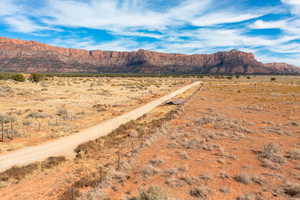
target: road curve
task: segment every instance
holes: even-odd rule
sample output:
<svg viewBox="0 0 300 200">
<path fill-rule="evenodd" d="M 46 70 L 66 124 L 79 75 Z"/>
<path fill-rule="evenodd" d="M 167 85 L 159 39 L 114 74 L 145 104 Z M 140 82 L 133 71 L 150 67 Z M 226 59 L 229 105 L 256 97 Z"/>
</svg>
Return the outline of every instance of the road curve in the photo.
<svg viewBox="0 0 300 200">
<path fill-rule="evenodd" d="M 137 119 L 161 104 L 170 99 L 186 91 L 191 88 L 200 84 L 202 82 L 195 82 L 191 84 L 183 87 L 167 95 L 153 101 L 145 105 L 119 116 L 109 120 L 107 120 L 97 125 L 87 129 L 83 130 L 78 133 L 68 136 L 46 143 L 30 147 L 26 147 L 22 149 L 0 156 L 0 172 L 1 172 L 14 166 L 21 166 L 29 164 L 38 161 L 42 161 L 52 156 L 59 156 L 68 155 L 72 154 L 74 149 L 81 144 L 98 138 L 107 135 L 117 128 L 121 125 L 133 120 Z"/>
</svg>

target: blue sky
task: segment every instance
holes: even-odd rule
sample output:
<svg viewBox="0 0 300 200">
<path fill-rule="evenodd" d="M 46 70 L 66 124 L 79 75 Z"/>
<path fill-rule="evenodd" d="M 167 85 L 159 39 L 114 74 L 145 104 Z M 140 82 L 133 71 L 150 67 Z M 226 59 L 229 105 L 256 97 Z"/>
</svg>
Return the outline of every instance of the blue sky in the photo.
<svg viewBox="0 0 300 200">
<path fill-rule="evenodd" d="M 74 48 L 126 51 L 144 49 L 164 52 L 183 53 L 189 54 L 206 53 L 236 49 L 255 53 L 259 60 L 265 62 L 286 62 L 300 66 L 300 0 L 38 0 L 0 0 L 0 22 L 1 36 L 29 40 L 34 40 L 52 45 Z"/>
</svg>

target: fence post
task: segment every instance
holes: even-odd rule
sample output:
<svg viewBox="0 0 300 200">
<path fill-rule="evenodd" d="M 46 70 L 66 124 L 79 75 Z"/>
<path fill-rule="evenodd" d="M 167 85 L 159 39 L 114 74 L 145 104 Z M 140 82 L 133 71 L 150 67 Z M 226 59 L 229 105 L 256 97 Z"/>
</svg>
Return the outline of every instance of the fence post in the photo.
<svg viewBox="0 0 300 200">
<path fill-rule="evenodd" d="M 121 154 L 119 150 L 117 153 L 118 158 L 117 159 L 117 170 L 120 170 L 121 166 L 120 167 L 121 163 Z"/>
<path fill-rule="evenodd" d="M 13 139 L 13 119 L 11 119 L 10 124 L 10 129 L 11 135 L 11 139 Z"/>
<path fill-rule="evenodd" d="M 4 122 L 5 121 L 1 120 L 2 128 L 1 127 L 2 131 L 2 142 L 4 142 Z"/>
</svg>

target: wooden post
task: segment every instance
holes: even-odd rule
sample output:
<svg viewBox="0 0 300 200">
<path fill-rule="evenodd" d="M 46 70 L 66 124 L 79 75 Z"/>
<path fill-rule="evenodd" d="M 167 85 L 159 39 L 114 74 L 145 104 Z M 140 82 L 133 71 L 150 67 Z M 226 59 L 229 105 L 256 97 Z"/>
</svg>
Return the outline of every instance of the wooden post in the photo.
<svg viewBox="0 0 300 200">
<path fill-rule="evenodd" d="M 117 153 L 117 158 L 118 156 L 117 161 L 117 170 L 120 170 L 121 166 L 120 167 L 121 163 L 121 154 L 119 150 Z"/>
<path fill-rule="evenodd" d="M 131 146 L 131 154 L 132 156 L 135 146 L 134 145 L 134 141 L 132 139 Z"/>
<path fill-rule="evenodd" d="M 11 119 L 10 124 L 10 129 L 11 135 L 11 139 L 13 139 L 13 119 Z"/>
<path fill-rule="evenodd" d="M 40 122 L 37 117 L 36 120 L 38 123 L 38 131 L 40 131 L 40 125 L 41 127 Z"/>
<path fill-rule="evenodd" d="M 103 174 L 103 169 L 104 168 L 100 167 L 100 173 L 99 171 L 100 175 L 100 184 L 104 183 L 103 182 L 103 177 L 104 179 Z"/>
<path fill-rule="evenodd" d="M 2 142 L 4 142 L 4 122 L 5 121 L 1 120 L 2 128 Z"/>
<path fill-rule="evenodd" d="M 74 190 L 72 186 L 71 188 L 71 192 L 70 190 L 71 194 L 71 200 L 74 200 Z"/>
</svg>

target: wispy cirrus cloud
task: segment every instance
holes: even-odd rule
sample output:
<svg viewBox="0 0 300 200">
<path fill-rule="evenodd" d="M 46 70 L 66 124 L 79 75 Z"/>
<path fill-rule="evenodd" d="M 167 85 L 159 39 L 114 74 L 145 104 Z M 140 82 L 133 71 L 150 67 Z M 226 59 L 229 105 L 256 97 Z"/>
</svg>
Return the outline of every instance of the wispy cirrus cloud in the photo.
<svg viewBox="0 0 300 200">
<path fill-rule="evenodd" d="M 4 16 L 16 14 L 16 13 L 21 11 L 21 7 L 19 5 L 15 4 L 16 3 L 12 0 L 2 0 L 0 4 L 0 16 Z"/>
<path fill-rule="evenodd" d="M 298 0 L 281 0 L 282 2 L 283 3 L 291 7 L 291 10 L 294 14 L 299 15 L 300 15 L 300 1 Z"/>
<path fill-rule="evenodd" d="M 58 31 L 59 29 L 46 26 L 39 25 L 32 20 L 31 20 L 27 17 L 22 15 L 18 15 L 16 16 L 9 16 L 4 18 L 4 22 L 6 22 L 10 26 L 13 31 L 17 32 L 28 33 L 32 33 L 40 31 L 50 30 L 54 30 Z"/>
<path fill-rule="evenodd" d="M 6 25 L 4 32 L 10 35 L 16 34 L 38 39 L 54 45 L 75 48 L 112 50 L 127 51 L 141 48 L 166 52 L 189 53 L 210 53 L 215 51 L 232 49 L 233 48 L 255 52 L 264 62 L 273 56 L 276 61 L 287 60 L 295 64 L 300 64 L 300 60 L 296 59 L 299 54 L 300 34 L 300 1 L 294 0 L 246 1 L 229 0 L 225 1 L 209 0 L 174 0 L 170 1 L 158 0 L 48 0 L 36 1 L 32 0 L 2 0 L 0 6 L 0 26 Z"/>
</svg>

